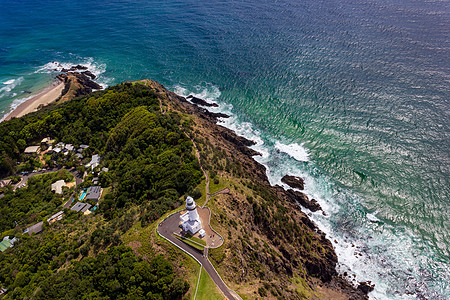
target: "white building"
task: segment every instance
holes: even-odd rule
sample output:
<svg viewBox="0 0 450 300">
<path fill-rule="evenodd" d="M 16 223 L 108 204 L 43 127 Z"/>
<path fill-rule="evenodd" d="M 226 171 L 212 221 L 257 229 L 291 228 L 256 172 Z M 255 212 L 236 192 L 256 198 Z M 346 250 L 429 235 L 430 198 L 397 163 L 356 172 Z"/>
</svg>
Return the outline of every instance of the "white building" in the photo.
<svg viewBox="0 0 450 300">
<path fill-rule="evenodd" d="M 183 231 L 188 232 L 190 232 L 192 235 L 196 233 L 200 230 L 202 229 L 201 221 L 198 214 L 196 204 L 193 198 L 189 196 L 188 196 L 186 200 L 186 208 L 187 212 L 181 215 L 180 218 L 181 224 Z"/>
<path fill-rule="evenodd" d="M 51 185 L 51 190 L 58 194 L 63 194 L 63 192 L 62 187 L 66 186 L 66 184 L 64 180 L 60 180 L 58 181 L 57 181 Z"/>
<path fill-rule="evenodd" d="M 40 150 L 40 146 L 31 146 L 27 147 L 24 151 L 25 154 L 39 154 L 41 149 Z"/>
<path fill-rule="evenodd" d="M 87 164 L 84 166 L 87 168 L 91 167 L 93 169 L 98 166 L 101 158 L 98 154 L 94 154 L 96 155 L 93 155 L 91 161 Z"/>
</svg>

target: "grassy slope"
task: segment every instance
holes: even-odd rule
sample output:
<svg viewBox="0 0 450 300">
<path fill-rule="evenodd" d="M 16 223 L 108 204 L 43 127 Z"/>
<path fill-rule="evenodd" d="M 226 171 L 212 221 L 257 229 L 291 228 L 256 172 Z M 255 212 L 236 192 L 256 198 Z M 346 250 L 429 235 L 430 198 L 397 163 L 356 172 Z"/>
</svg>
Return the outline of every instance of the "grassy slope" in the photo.
<svg viewBox="0 0 450 300">
<path fill-rule="evenodd" d="M 202 269 L 201 274 L 198 285 L 197 295 L 196 300 L 215 300 L 224 299 L 224 297 L 221 293 L 208 274 L 204 269 Z"/>
</svg>

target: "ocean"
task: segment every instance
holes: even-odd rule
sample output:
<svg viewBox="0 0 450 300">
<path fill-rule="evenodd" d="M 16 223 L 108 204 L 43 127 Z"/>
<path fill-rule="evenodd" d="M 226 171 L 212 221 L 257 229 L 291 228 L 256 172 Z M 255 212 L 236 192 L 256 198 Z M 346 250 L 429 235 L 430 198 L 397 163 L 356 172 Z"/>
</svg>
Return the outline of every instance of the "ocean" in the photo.
<svg viewBox="0 0 450 300">
<path fill-rule="evenodd" d="M 253 148 L 261 153 L 256 159 L 266 165 L 271 184 L 281 184 L 280 178 L 286 174 L 302 176 L 306 181 L 306 193 L 318 201 L 327 214 L 313 213 L 312 218 L 334 243 L 339 259 L 339 272 L 354 282 L 369 280 L 376 284 L 370 299 L 450 299 L 450 1 L 446 0 L 373 0 L 319 1 L 315 0 L 179 1 L 101 1 L 12 1 L 0 0 L 0 117 L 52 81 L 56 73 L 50 70 L 52 62 L 87 65 L 104 87 L 125 81 L 146 78 L 157 80 L 169 89 L 182 95 L 192 94 L 220 104 L 219 110 L 230 114 L 231 118 L 222 121 L 223 125 L 257 142 Z"/>
</svg>

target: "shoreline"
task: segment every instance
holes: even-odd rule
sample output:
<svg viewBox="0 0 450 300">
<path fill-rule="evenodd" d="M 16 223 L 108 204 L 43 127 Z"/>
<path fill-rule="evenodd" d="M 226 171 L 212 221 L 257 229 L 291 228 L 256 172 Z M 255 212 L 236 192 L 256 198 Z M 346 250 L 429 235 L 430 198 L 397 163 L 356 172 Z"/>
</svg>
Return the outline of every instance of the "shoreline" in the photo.
<svg viewBox="0 0 450 300">
<path fill-rule="evenodd" d="M 63 81 L 57 80 L 52 83 L 47 87 L 18 106 L 4 118 L 1 122 L 7 121 L 13 118 L 18 118 L 23 116 L 32 112 L 38 111 L 42 106 L 45 106 L 53 102 L 60 97 L 65 85 Z"/>
</svg>

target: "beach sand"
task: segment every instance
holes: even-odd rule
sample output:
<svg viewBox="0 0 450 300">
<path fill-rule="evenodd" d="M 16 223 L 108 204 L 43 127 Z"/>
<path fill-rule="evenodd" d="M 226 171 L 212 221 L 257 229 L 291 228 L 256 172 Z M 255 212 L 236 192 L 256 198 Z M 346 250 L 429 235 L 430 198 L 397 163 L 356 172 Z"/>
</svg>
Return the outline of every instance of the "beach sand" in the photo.
<svg viewBox="0 0 450 300">
<path fill-rule="evenodd" d="M 60 96 L 62 91 L 64 88 L 64 83 L 61 81 L 57 81 L 46 88 L 42 91 L 23 103 L 22 103 L 4 119 L 5 121 L 15 117 L 17 118 L 38 110 L 41 105 L 45 106 L 54 101 Z"/>
</svg>

